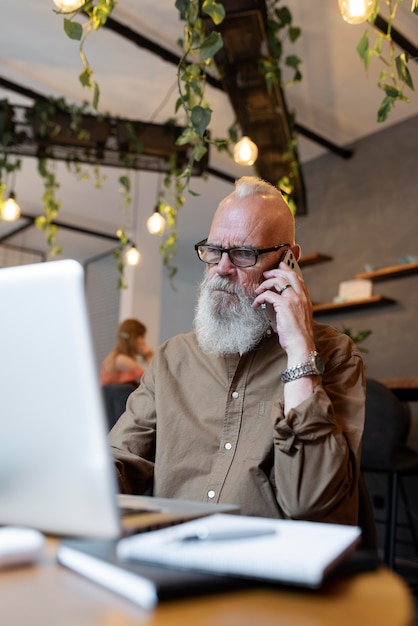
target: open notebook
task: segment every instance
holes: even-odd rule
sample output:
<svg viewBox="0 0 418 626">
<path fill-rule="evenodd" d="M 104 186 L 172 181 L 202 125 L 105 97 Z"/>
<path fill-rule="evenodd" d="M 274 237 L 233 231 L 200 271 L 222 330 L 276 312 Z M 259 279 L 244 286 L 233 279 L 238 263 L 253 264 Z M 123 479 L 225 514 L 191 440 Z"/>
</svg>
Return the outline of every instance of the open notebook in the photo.
<svg viewBox="0 0 418 626">
<path fill-rule="evenodd" d="M 147 533 L 141 533 L 115 541 L 90 541 L 74 539 L 61 542 L 58 551 L 58 559 L 60 563 L 138 604 L 147 609 L 152 609 L 162 600 L 180 596 L 218 592 L 258 585 L 290 585 L 300 587 L 319 588 L 330 573 L 334 572 L 345 556 L 352 551 L 359 540 L 361 531 L 358 527 L 310 522 L 272 519 L 223 514 L 207 517 Z"/>
<path fill-rule="evenodd" d="M 127 563 L 131 562 L 150 563 L 183 570 L 300 586 L 319 587 L 323 582 L 325 577 L 360 540 L 361 532 L 359 527 L 304 521 L 282 520 L 223 514 L 187 522 L 183 524 L 150 532 L 145 535 L 137 535 L 119 540 L 117 548 L 118 557 Z"/>
<path fill-rule="evenodd" d="M 75 261 L 63 260 L 0 270 L 0 425 L 0 525 L 21 525 L 57 535 L 105 538 L 117 538 L 121 531 L 120 511 L 114 467 L 107 441 L 107 430 L 102 396 L 94 356 L 85 297 L 83 267 Z M 128 518 L 132 527 L 145 529 L 206 515 L 218 510 L 231 511 L 239 508 L 154 498 L 120 496 L 121 504 L 139 513 Z"/>
</svg>

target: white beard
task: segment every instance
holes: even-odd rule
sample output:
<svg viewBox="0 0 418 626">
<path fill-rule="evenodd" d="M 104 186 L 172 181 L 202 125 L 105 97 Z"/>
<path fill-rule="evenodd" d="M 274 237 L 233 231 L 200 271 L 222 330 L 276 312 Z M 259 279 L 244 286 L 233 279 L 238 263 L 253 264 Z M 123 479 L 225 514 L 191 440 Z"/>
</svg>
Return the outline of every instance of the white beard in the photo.
<svg viewBox="0 0 418 626">
<path fill-rule="evenodd" d="M 248 352 L 257 345 L 270 325 L 262 309 L 253 309 L 251 305 L 255 296 L 246 294 L 242 287 L 216 275 L 211 278 L 205 277 L 200 286 L 200 293 L 196 308 L 194 321 L 197 339 L 202 350 L 206 353 L 221 356 L 237 353 L 241 355 Z"/>
</svg>

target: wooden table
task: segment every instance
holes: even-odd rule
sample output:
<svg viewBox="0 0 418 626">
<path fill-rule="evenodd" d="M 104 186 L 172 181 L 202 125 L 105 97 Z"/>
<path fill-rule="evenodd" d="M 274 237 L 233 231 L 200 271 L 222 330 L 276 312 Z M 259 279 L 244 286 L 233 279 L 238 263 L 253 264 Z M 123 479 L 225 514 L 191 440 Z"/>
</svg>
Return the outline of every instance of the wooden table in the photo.
<svg viewBox="0 0 418 626">
<path fill-rule="evenodd" d="M 46 552 L 39 565 L 0 572 L 0 593 L 1 623 L 5 626 L 137 626 L 141 624 L 148 626 L 333 626 L 368 626 L 376 624 L 380 626 L 412 626 L 415 605 L 409 590 L 404 582 L 396 573 L 384 568 L 334 581 L 319 592 L 283 589 L 253 589 L 162 603 L 152 612 L 148 613 L 135 605 L 75 573 L 56 564 L 55 557 L 56 542 L 48 539 Z"/>
<path fill-rule="evenodd" d="M 407 378 L 391 378 L 379 379 L 379 381 L 393 391 L 401 401 L 418 401 L 418 377 L 411 377 Z"/>
</svg>

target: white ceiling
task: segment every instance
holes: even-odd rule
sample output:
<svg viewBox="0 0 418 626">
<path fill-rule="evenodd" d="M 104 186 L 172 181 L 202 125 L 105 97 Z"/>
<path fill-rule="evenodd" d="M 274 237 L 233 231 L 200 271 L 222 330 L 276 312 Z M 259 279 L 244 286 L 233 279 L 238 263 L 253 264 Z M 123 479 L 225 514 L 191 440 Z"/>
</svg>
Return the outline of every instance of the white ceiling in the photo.
<svg viewBox="0 0 418 626">
<path fill-rule="evenodd" d="M 310 2 L 303 0 L 288 0 L 294 23 L 302 28 L 301 41 L 287 50 L 302 58 L 303 81 L 285 91 L 289 108 L 294 111 L 299 124 L 339 146 L 352 147 L 362 138 L 383 128 L 376 121 L 376 112 L 383 93 L 375 85 L 382 66 L 375 60 L 367 77 L 355 49 L 365 27 L 346 25 L 339 13 L 337 0 Z M 69 40 L 63 32 L 62 17 L 55 14 L 52 0 L 0 0 L 0 76 L 44 95 L 63 96 L 70 101 L 80 102 L 91 97 L 78 83 L 78 75 L 82 69 L 77 42 Z M 164 123 L 173 114 L 176 95 L 176 67 L 105 29 L 89 37 L 86 50 L 101 90 L 100 110 L 116 116 Z M 64 201 L 60 220 L 112 234 L 121 222 L 120 201 L 117 179 L 122 171 L 103 168 L 102 173 L 108 177 L 101 190 L 95 189 L 93 183 L 77 182 L 67 172 L 64 164 L 58 163 L 58 172 L 61 183 L 58 195 Z M 120 0 L 112 17 L 179 55 L 176 40 L 182 36 L 182 28 L 173 0 Z M 40 214 L 42 186 L 36 175 L 36 159 L 26 158 L 21 172 L 17 174 L 15 185 L 22 211 L 29 214 Z M 59 237 L 66 256 L 73 256 L 81 261 L 112 248 L 111 242 L 61 231 Z M 226 95 L 208 86 L 208 98 L 214 111 L 211 129 L 213 136 L 224 136 L 234 117 Z M 418 19 L 410 11 L 410 1 L 399 4 L 396 28 L 417 46 Z M 234 164 L 227 155 L 211 151 L 210 166 L 235 177 L 249 172 Z M 139 193 L 148 195 L 146 212 L 151 213 L 159 178 L 153 173 L 140 173 Z M 418 94 L 413 92 L 410 104 L 397 104 L 385 127 L 417 114 Z M 303 163 L 322 154 L 324 149 L 300 135 L 298 143 L 299 156 Z M 12 243 L 45 250 L 43 235 L 34 230 L 14 238 Z M 32 104 L 28 99 L 0 88 L 0 97 L 7 97 L 16 104 Z M 411 72 L 418 90 L 418 63 L 411 62 Z M 219 183 L 217 177 L 210 177 L 211 189 Z M 0 236 L 11 227 L 3 223 L 0 227 Z M 196 220 L 182 228 L 196 228 Z"/>
</svg>

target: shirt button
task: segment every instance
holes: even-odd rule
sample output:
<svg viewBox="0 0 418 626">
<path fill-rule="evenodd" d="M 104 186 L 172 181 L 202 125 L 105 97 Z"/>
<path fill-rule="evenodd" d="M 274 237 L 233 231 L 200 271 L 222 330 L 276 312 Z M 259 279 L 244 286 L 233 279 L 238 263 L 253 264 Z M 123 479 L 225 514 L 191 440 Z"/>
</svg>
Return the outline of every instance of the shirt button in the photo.
<svg viewBox="0 0 418 626">
<path fill-rule="evenodd" d="M 213 499 L 215 496 L 215 491 L 211 490 L 209 490 L 207 494 L 210 499 Z"/>
<path fill-rule="evenodd" d="M 235 399 L 239 397 L 239 393 L 236 391 L 235 391 L 232 393 L 232 397 Z"/>
<path fill-rule="evenodd" d="M 229 443 L 225 443 L 225 449 L 230 450 L 232 448 L 232 444 L 228 442 Z"/>
</svg>

